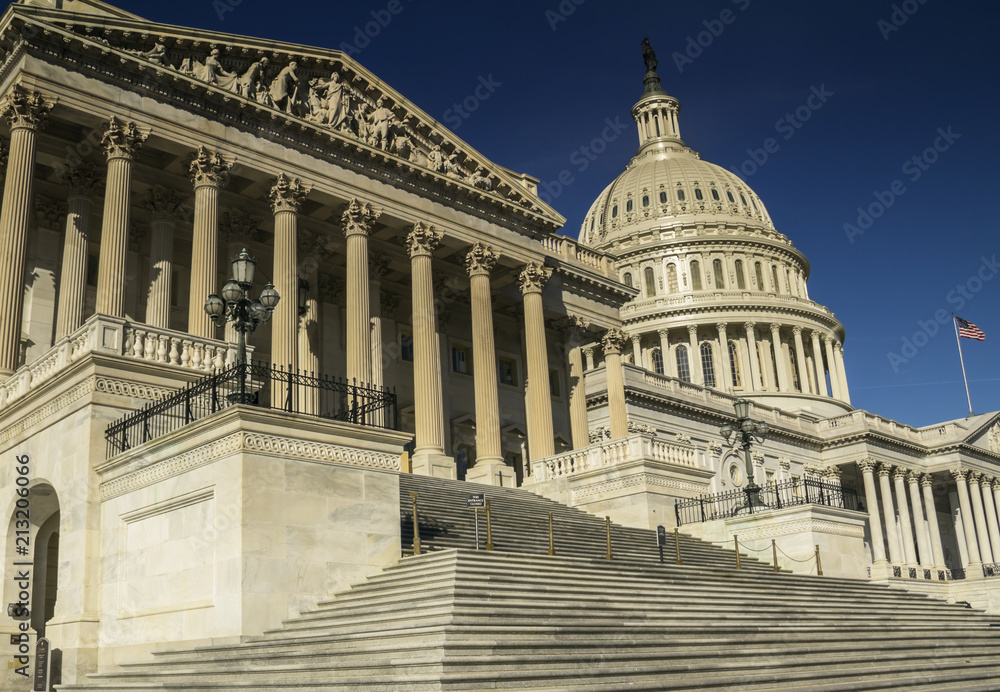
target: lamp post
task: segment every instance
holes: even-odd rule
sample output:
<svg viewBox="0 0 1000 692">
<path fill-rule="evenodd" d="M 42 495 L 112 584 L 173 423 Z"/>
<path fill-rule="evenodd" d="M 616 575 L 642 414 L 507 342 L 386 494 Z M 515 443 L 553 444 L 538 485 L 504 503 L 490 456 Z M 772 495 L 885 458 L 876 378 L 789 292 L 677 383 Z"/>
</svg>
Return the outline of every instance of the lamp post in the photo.
<svg viewBox="0 0 1000 692">
<path fill-rule="evenodd" d="M 765 506 L 760 497 L 760 487 L 755 483 L 751 455 L 751 447 L 753 442 L 762 442 L 769 431 L 769 427 L 766 423 L 754 420 L 749 417 L 750 402 L 740 397 L 734 404 L 737 419 L 735 427 L 727 424 L 720 428 L 720 433 L 728 444 L 739 444 L 743 449 L 748 482 L 745 490 L 747 497 L 747 511 L 753 514 L 755 506 L 759 508 Z"/>
<path fill-rule="evenodd" d="M 231 321 L 238 335 L 237 365 L 241 367 L 238 392 L 231 395 L 234 403 L 249 403 L 252 396 L 245 390 L 246 344 L 247 334 L 253 333 L 259 325 L 269 320 L 274 309 L 281 297 L 270 282 L 266 285 L 257 300 L 251 300 L 246 294 L 252 286 L 256 262 L 244 248 L 232 262 L 232 277 L 224 286 L 220 296 L 214 293 L 209 295 L 204 305 L 204 309 L 216 326 L 220 327 Z"/>
</svg>

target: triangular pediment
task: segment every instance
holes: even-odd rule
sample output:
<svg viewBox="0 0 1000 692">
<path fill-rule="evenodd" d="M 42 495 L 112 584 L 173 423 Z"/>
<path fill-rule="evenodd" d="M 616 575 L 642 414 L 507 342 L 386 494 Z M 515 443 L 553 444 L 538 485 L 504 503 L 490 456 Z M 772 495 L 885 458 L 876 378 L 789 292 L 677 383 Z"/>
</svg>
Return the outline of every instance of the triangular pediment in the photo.
<svg viewBox="0 0 1000 692">
<path fill-rule="evenodd" d="M 252 115 L 289 135 L 306 142 L 335 162 L 341 157 L 363 158 L 367 164 L 380 163 L 423 184 L 435 184 L 480 204 L 501 205 L 509 213 L 556 231 L 566 220 L 537 197 L 537 181 L 493 163 L 343 52 L 148 22 L 130 15 L 73 14 L 39 4 L 11 5 L 4 23 L 18 26 L 19 22 L 46 28 L 46 36 L 61 42 L 63 54 L 77 52 L 142 75 L 141 84 L 165 99 L 173 91 L 197 95 L 222 110 L 242 122 Z M 85 72 L 93 61 L 79 60 L 73 67 Z M 36 41 L 39 32 L 28 32 Z"/>
<path fill-rule="evenodd" d="M 1000 455 L 1000 413 L 995 412 L 975 417 L 983 420 L 976 420 L 970 428 L 966 444 Z"/>
</svg>

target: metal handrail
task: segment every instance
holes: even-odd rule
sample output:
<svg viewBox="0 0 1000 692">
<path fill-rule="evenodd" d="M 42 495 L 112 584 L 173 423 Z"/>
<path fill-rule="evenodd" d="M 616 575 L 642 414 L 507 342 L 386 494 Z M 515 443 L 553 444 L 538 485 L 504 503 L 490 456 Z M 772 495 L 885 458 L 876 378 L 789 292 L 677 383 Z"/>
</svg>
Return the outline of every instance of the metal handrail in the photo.
<svg viewBox="0 0 1000 692">
<path fill-rule="evenodd" d="M 675 501 L 675 517 L 678 526 L 721 519 L 808 504 L 834 507 L 859 511 L 859 501 L 857 489 L 812 478 L 784 480 L 767 484 L 760 489 L 761 506 L 748 505 L 746 491 L 739 489 L 683 500 Z"/>
</svg>

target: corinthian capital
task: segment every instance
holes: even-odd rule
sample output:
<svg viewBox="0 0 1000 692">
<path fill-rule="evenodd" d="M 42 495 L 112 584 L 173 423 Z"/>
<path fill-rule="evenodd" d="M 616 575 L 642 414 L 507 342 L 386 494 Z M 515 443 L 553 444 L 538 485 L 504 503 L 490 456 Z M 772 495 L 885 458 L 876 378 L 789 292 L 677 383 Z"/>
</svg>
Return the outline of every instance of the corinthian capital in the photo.
<svg viewBox="0 0 1000 692">
<path fill-rule="evenodd" d="M 388 270 L 389 263 L 389 259 L 379 252 L 370 252 L 368 256 L 369 276 L 369 280 L 374 281 L 381 281 L 384 277 Z"/>
<path fill-rule="evenodd" d="M 430 256 L 439 246 L 443 238 L 443 234 L 432 227 L 417 221 L 412 227 L 406 237 L 405 244 L 407 251 L 411 258 L 415 256 L 424 255 Z"/>
<path fill-rule="evenodd" d="M 567 315 L 559 324 L 559 328 L 566 340 L 572 345 L 579 345 L 583 340 L 589 331 L 590 325 L 589 321 L 577 315 Z"/>
<path fill-rule="evenodd" d="M 256 239 L 258 224 L 257 219 L 249 212 L 239 209 L 232 209 L 220 215 L 220 229 L 227 242 L 239 244 L 246 246 Z"/>
<path fill-rule="evenodd" d="M 615 328 L 610 328 L 605 334 L 602 340 L 602 344 L 606 355 L 620 354 L 628 340 L 627 335 L 621 329 Z"/>
<path fill-rule="evenodd" d="M 518 276 L 518 283 L 520 290 L 523 294 L 534 292 L 541 292 L 552 273 L 552 269 L 546 267 L 539 263 L 529 262 L 523 267 Z"/>
<path fill-rule="evenodd" d="M 949 469 L 952 476 L 956 481 L 961 480 L 965 481 L 969 470 L 960 468 L 958 469 Z"/>
<path fill-rule="evenodd" d="M 36 91 L 26 89 L 19 85 L 15 85 L 5 96 L 0 104 L 0 113 L 8 122 L 12 129 L 23 128 L 37 130 L 42 128 L 46 123 L 48 115 L 56 103 L 56 99 L 52 97 L 47 97 Z"/>
<path fill-rule="evenodd" d="M 302 183 L 300 179 L 291 177 L 280 172 L 277 178 L 273 180 L 269 193 L 269 200 L 274 213 L 286 211 L 298 212 L 311 189 L 309 185 Z"/>
<path fill-rule="evenodd" d="M 212 152 L 201 145 L 188 161 L 188 171 L 195 189 L 202 186 L 222 187 L 229 182 L 229 172 L 233 165 L 233 161 L 228 161 L 217 152 Z"/>
<path fill-rule="evenodd" d="M 861 469 L 863 473 L 873 473 L 877 465 L 877 460 L 870 458 L 865 458 L 857 461 L 857 466 Z"/>
<path fill-rule="evenodd" d="M 489 275 L 500 258 L 500 254 L 492 250 L 490 246 L 477 242 L 469 251 L 466 256 L 465 265 L 467 272 L 470 276 L 479 275 Z"/>
<path fill-rule="evenodd" d="M 344 207 L 341 216 L 344 235 L 349 236 L 359 234 L 368 235 L 381 212 L 376 210 L 370 203 L 362 203 L 353 197 L 348 204 Z"/>
<path fill-rule="evenodd" d="M 174 190 L 160 185 L 156 185 L 149 190 L 148 197 L 142 205 L 150 212 L 152 219 L 164 219 L 173 220 L 180 216 L 180 210 L 183 204 L 182 200 Z"/>
<path fill-rule="evenodd" d="M 93 198 L 99 196 L 104 182 L 104 176 L 92 163 L 82 162 L 78 164 L 66 167 L 62 172 L 61 179 L 69 188 L 68 193 L 69 197 L 79 196 Z"/>
<path fill-rule="evenodd" d="M 121 122 L 112 115 L 101 139 L 101 145 L 109 160 L 119 158 L 133 160 L 148 136 L 148 132 L 142 132 L 134 122 Z"/>
</svg>

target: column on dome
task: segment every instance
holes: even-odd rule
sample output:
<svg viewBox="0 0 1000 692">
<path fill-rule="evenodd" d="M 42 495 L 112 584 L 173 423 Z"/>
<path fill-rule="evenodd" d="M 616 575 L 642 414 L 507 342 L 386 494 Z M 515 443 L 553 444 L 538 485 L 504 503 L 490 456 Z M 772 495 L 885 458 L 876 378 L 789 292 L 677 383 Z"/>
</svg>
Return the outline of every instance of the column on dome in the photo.
<svg viewBox="0 0 1000 692">
<path fill-rule="evenodd" d="M 841 397 L 844 402 L 850 404 L 850 397 L 846 373 L 843 356 L 843 348 L 841 342 L 836 341 L 834 347 L 835 362 L 840 388 Z"/>
<path fill-rule="evenodd" d="M 147 294 L 145 324 L 164 329 L 169 328 L 170 316 L 173 264 L 173 251 L 174 233 L 182 201 L 174 190 L 156 184 L 149 192 L 147 199 L 143 205 L 150 215 L 150 276 Z M 217 292 L 218 287 L 208 286 L 204 297 Z M 191 302 L 200 305 L 199 294 L 192 294 Z"/>
<path fill-rule="evenodd" d="M 929 535 L 933 558 L 933 564 L 936 570 L 944 570 L 944 554 L 933 491 L 933 478 L 931 474 L 921 474 L 920 481 L 926 515 Z"/>
<path fill-rule="evenodd" d="M 611 328 L 605 334 L 602 341 L 605 357 L 605 364 L 608 394 L 608 403 L 611 435 L 612 439 L 620 439 L 628 435 L 628 419 L 622 365 L 621 352 L 627 340 L 625 333 L 621 329 Z"/>
<path fill-rule="evenodd" d="M 705 384 L 698 341 L 698 325 L 688 325 L 687 329 L 689 336 L 690 358 L 689 362 L 691 377 L 691 381 L 696 384 L 703 385 Z"/>
<path fill-rule="evenodd" d="M 901 466 L 896 466 L 893 470 L 892 474 L 894 485 L 896 503 L 898 508 L 900 529 L 902 533 L 905 565 L 910 568 L 915 567 L 917 563 L 914 542 L 913 527 L 909 510 L 905 485 L 907 470 Z"/>
<path fill-rule="evenodd" d="M 799 326 L 793 326 L 793 333 L 796 355 L 796 360 L 799 373 L 800 392 L 805 393 L 809 393 L 809 383 L 810 379 L 807 366 L 804 346 L 802 336 L 803 327 Z"/>
<path fill-rule="evenodd" d="M 920 473 L 913 471 L 908 471 L 906 478 L 913 512 L 913 521 L 917 542 L 917 547 L 919 554 L 919 563 L 922 568 L 929 569 L 933 567 L 933 558 L 928 540 L 929 534 L 924 515 L 924 510 L 919 487 Z"/>
<path fill-rule="evenodd" d="M 889 550 L 890 562 L 894 565 L 903 565 L 904 557 L 900 552 L 900 546 L 896 523 L 896 513 L 892 497 L 892 490 L 890 486 L 889 476 L 893 466 L 882 463 L 879 467 L 878 472 L 883 508 L 883 514 L 885 521 L 886 536 Z"/>
<path fill-rule="evenodd" d="M 974 523 L 973 513 L 967 481 L 968 470 L 964 469 L 951 469 L 951 473 L 956 483 L 966 546 L 969 557 L 969 571 L 975 574 L 980 570 L 982 563 Z"/>
<path fill-rule="evenodd" d="M 108 161 L 100 252 L 96 308 L 96 313 L 123 318 L 126 284 L 126 254 L 129 226 L 131 179 L 132 165 L 142 145 L 148 137 L 148 132 L 144 132 L 133 122 L 121 122 L 112 115 L 101 140 Z"/>
<path fill-rule="evenodd" d="M 820 333 L 816 330 L 811 330 L 811 341 L 816 380 L 818 388 L 818 395 L 825 397 L 829 397 L 823 361 L 823 353 L 820 344 Z"/>
<path fill-rule="evenodd" d="M 747 389 L 751 391 L 760 391 L 762 388 L 761 372 L 755 335 L 755 323 L 747 321 L 744 325 L 746 335 L 748 360 L 749 364 L 748 383 Z"/>
<path fill-rule="evenodd" d="M 595 359 L 594 357 L 596 346 L 592 344 L 584 347 L 582 349 L 585 359 L 587 372 L 595 368 Z"/>
<path fill-rule="evenodd" d="M 645 367 L 645 363 L 643 362 L 642 349 L 642 338 L 640 334 L 631 334 L 630 339 L 632 343 L 633 359 L 633 363 L 638 367 Z"/>
<path fill-rule="evenodd" d="M 298 294 L 295 299 L 298 317 L 297 348 L 297 358 L 298 368 L 303 374 L 311 376 L 320 371 L 320 364 L 319 283 L 318 272 L 321 241 L 315 234 L 299 232 L 297 240 L 297 255 L 303 259 L 299 263 L 299 280 L 306 286 L 304 306 L 298 306 Z M 318 388 L 304 385 L 299 387 L 298 395 L 300 404 L 300 409 L 303 413 L 320 414 L 320 393 Z"/>
<path fill-rule="evenodd" d="M 35 91 L 31 91 L 15 84 L 0 103 L 0 115 L 7 120 L 11 130 L 8 160 L 0 219 L 0 307 L 3 311 L 4 319 L 0 321 L 0 374 L 11 374 L 19 366 L 27 235 L 30 216 L 33 212 L 32 196 L 38 131 L 46 124 L 48 114 L 55 104 L 55 100 Z"/>
<path fill-rule="evenodd" d="M 873 459 L 867 458 L 859 461 L 858 466 L 862 471 L 865 490 L 865 497 L 868 510 L 873 562 L 876 565 L 884 567 L 886 563 L 886 556 L 884 539 L 878 503 L 878 499 L 874 474 L 877 464 Z"/>
<path fill-rule="evenodd" d="M 780 325 L 776 323 L 771 323 L 770 328 L 772 339 L 771 341 L 774 355 L 774 365 L 776 372 L 776 382 L 778 390 L 782 392 L 792 391 L 788 377 L 788 371 L 785 365 L 785 358 L 781 346 Z"/>
<path fill-rule="evenodd" d="M 61 178 L 68 187 L 68 209 L 64 236 L 55 337 L 57 341 L 74 332 L 82 325 L 86 291 L 87 248 L 91 207 L 100 193 L 103 182 L 97 168 L 86 161 L 63 170 Z"/>
<path fill-rule="evenodd" d="M 589 328 L 589 322 L 579 316 L 569 315 L 563 324 L 563 331 L 568 353 L 568 381 L 567 385 L 570 415 L 571 432 L 573 449 L 581 449 L 589 445 L 589 437 L 584 369 L 583 340 Z"/>
<path fill-rule="evenodd" d="M 660 343 L 660 349 L 661 357 L 664 367 L 664 375 L 677 376 L 676 365 L 675 359 L 671 357 L 669 345 L 669 330 L 664 328 L 657 331 Z"/>
<path fill-rule="evenodd" d="M 370 203 L 362 203 L 353 198 L 344 209 L 341 216 L 346 243 L 347 267 L 347 292 L 346 296 L 347 320 L 346 336 L 347 348 L 347 379 L 352 382 L 369 383 L 371 378 L 371 327 L 368 267 L 368 237 L 381 212 L 375 210 Z"/>
<path fill-rule="evenodd" d="M 980 485 L 981 473 L 970 471 L 967 476 L 968 488 L 970 496 L 981 559 L 983 563 L 992 564 L 994 560 L 989 537 L 983 504 L 982 491 Z"/>
<path fill-rule="evenodd" d="M 833 347 L 833 338 L 828 335 L 823 335 L 822 339 L 825 347 L 826 359 L 830 377 L 831 397 L 837 400 L 843 400 L 840 384 L 840 379 L 836 365 Z"/>
<path fill-rule="evenodd" d="M 525 341 L 527 360 L 526 411 L 529 428 L 528 439 L 530 458 L 536 460 L 554 455 L 554 436 L 547 347 L 543 308 L 542 292 L 553 271 L 538 263 L 528 262 L 518 274 L 518 284 L 523 297 L 525 328 Z"/>
<path fill-rule="evenodd" d="M 727 331 L 727 324 L 724 322 L 719 322 L 716 326 L 718 331 L 719 339 L 719 364 L 721 371 L 721 377 L 716 379 L 721 380 L 722 388 L 726 391 L 732 391 L 735 385 L 733 381 L 729 353 Z"/>
<path fill-rule="evenodd" d="M 996 479 L 983 475 L 980 482 L 983 503 L 987 526 L 994 560 L 1000 561 L 1000 524 L 998 524 L 998 517 L 992 488 L 992 484 Z"/>
<path fill-rule="evenodd" d="M 298 370 L 298 336 L 299 320 L 297 300 L 298 291 L 298 215 L 302 204 L 309 193 L 311 187 L 296 179 L 281 172 L 273 182 L 269 192 L 269 197 L 274 217 L 274 235 L 273 282 L 280 299 L 272 315 L 271 364 L 294 371 Z M 288 390 L 281 392 L 282 397 L 288 395 Z"/>
<path fill-rule="evenodd" d="M 382 281 L 388 269 L 388 259 L 378 252 L 369 254 L 368 271 L 369 269 L 370 331 L 371 373 L 369 382 L 373 387 L 384 387 L 383 354 L 382 346 L 383 340 L 382 293 Z"/>
</svg>

